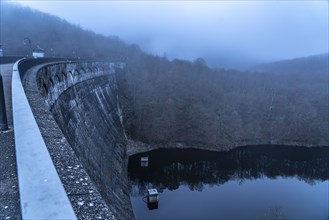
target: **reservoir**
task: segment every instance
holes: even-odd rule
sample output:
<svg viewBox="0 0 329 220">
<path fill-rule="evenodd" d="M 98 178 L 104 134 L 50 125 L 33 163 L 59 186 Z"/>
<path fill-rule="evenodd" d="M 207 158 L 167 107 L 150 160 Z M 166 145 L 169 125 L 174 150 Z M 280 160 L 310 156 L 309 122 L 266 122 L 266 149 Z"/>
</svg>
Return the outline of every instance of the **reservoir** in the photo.
<svg viewBox="0 0 329 220">
<path fill-rule="evenodd" d="M 129 158 L 128 173 L 131 185 L 131 201 L 136 219 L 271 219 L 275 218 L 296 219 L 328 219 L 329 215 L 328 209 L 329 205 L 328 197 L 329 193 L 329 147 L 317 147 L 313 148 L 281 146 L 270 146 L 254 146 L 240 147 L 229 151 L 219 152 L 191 149 L 161 149 L 134 155 Z M 146 196 L 149 189 L 157 189 L 159 196 L 159 202 L 156 208 L 149 209 Z M 148 159 L 147 165 L 141 159 Z"/>
</svg>

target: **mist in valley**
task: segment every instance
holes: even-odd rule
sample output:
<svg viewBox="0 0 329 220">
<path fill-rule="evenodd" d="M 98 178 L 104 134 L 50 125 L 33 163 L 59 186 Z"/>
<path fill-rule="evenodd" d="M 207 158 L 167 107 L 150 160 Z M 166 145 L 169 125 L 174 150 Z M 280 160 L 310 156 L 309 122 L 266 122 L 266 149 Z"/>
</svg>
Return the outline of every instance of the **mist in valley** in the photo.
<svg viewBox="0 0 329 220">
<path fill-rule="evenodd" d="M 328 1 L 322 1 L 187 1 L 34 1 L 23 1 L 1 1 L 1 43 L 5 55 L 30 56 L 32 51 L 37 48 L 44 50 L 46 56 L 84 59 L 115 60 L 124 61 L 127 65 L 126 72 L 117 75 L 118 86 L 124 119 L 123 124 L 130 139 L 162 146 L 174 144 L 211 148 L 222 148 L 229 149 L 236 146 L 255 144 L 281 144 L 311 146 L 329 146 L 328 115 Z"/>
<path fill-rule="evenodd" d="M 328 1 L 322 1 L 191 1 L 60 1 L 32 1 L 22 0 L 9 2 L 28 6 L 59 17 L 84 29 L 106 36 L 117 36 L 127 44 L 136 44 L 146 53 L 161 56 L 165 55 L 169 60 L 178 59 L 193 61 L 200 57 L 204 58 L 209 66 L 216 67 L 245 69 L 256 64 L 319 54 L 328 52 Z"/>
<path fill-rule="evenodd" d="M 191 218 L 216 218 L 239 215 L 244 219 L 252 209 L 251 218 L 268 219 L 291 218 L 324 218 L 328 216 L 328 206 L 329 122 L 328 1 L 162 1 L 46 0 L 0 0 L 0 64 L 28 57 L 18 67 L 24 89 L 47 148 L 78 218 L 102 218 L 108 214 L 116 219 L 139 219 L 141 211 L 161 219 L 180 218 L 181 214 L 190 214 Z M 160 206 L 156 203 L 157 210 L 148 211 L 145 202 L 146 189 L 156 188 L 160 194 Z M 19 122 L 11 130 L 13 151 L 4 161 L 16 171 L 15 159 L 14 140 Z M 18 182 L 17 194 L 22 192 L 20 178 L 12 172 L 3 173 Z M 23 219 L 27 201 L 15 199 L 18 211 L 20 204 Z M 7 197 L 3 196 L 5 214 L 11 212 Z M 46 59 L 32 57 L 34 51 L 44 52 Z M 1 191 L 13 192 L 13 186 L 6 181 L 5 187 Z M 12 63 L 4 67 L 10 76 Z M 23 163 L 17 159 L 17 171 Z M 4 152 L 6 157 L 7 146 L 5 138 Z M 28 147 L 39 147 L 37 142 Z M 13 94 L 17 93 L 15 83 Z M 25 70 L 33 64 L 33 69 Z M 45 179 L 40 175 L 43 184 Z"/>
</svg>

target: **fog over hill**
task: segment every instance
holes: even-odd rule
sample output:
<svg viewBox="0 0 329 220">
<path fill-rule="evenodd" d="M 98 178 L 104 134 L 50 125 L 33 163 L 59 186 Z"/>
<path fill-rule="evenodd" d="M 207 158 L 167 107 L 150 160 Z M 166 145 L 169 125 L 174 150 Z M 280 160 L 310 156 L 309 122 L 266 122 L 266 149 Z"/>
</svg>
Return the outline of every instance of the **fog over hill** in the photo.
<svg viewBox="0 0 329 220">
<path fill-rule="evenodd" d="M 124 123 L 128 133 L 133 139 L 161 146 L 195 146 L 215 149 L 230 148 L 235 146 L 259 144 L 276 144 L 314 146 L 319 145 L 329 146 L 328 115 L 328 54 L 319 56 L 275 63 L 265 65 L 268 72 L 244 72 L 220 69 L 211 69 L 198 62 L 192 63 L 176 60 L 170 63 L 165 60 L 151 60 L 138 71 L 129 68 L 125 75 L 118 78 L 122 94 L 121 100 L 124 107 L 125 119 Z M 301 69 L 299 63 L 303 64 Z"/>
<path fill-rule="evenodd" d="M 200 57 L 204 58 L 211 67 L 238 68 L 245 68 L 251 65 L 324 53 L 328 52 L 328 1 L 322 1 L 177 1 L 40 1 L 16 0 L 21 4 L 55 15 L 71 23 L 76 24 L 86 29 L 105 36 L 118 36 L 128 44 L 138 44 L 142 50 L 150 54 L 161 56 L 165 54 L 169 60 L 177 59 L 193 61 Z M 84 38 L 77 37 L 76 42 L 85 41 L 84 47 L 91 42 Z M 36 38 L 31 40 L 35 43 L 39 43 Z"/>
<path fill-rule="evenodd" d="M 65 148 L 70 146 L 108 205 L 111 212 L 118 219 L 134 219 L 129 196 L 128 157 L 136 153 L 161 148 L 192 148 L 216 151 L 230 151 L 222 154 L 227 160 L 215 159 L 224 164 L 236 161 L 234 168 L 222 169 L 218 169 L 226 181 L 235 178 L 236 174 L 247 173 L 246 178 L 255 178 L 261 174 L 285 177 L 295 176 L 308 179 L 312 176 L 306 174 L 327 165 L 328 160 L 317 156 L 329 149 L 318 146 L 329 146 L 328 12 L 322 6 L 328 6 L 328 1 L 216 1 L 117 1 L 19 1 L 36 5 L 54 6 L 45 12 L 56 14 L 53 10 L 57 10 L 59 17 L 6 1 L 0 0 L 0 41 L 5 55 L 17 55 L 30 57 L 34 49 L 43 49 L 47 57 L 80 58 L 81 62 L 67 62 L 48 65 L 36 71 L 27 71 L 22 82 L 31 107 L 64 186 L 70 185 L 67 192 L 76 211 L 84 217 L 86 206 L 98 219 L 106 207 L 96 208 L 96 196 L 88 183 L 85 188 L 80 188 L 84 182 L 71 171 L 80 165 L 70 159 L 73 154 Z M 243 147 L 259 145 L 262 155 L 249 158 L 254 161 L 260 158 L 261 164 L 255 163 L 243 170 L 238 168 L 246 154 Z M 299 146 L 320 148 L 312 157 L 306 147 L 302 155 L 313 160 L 309 163 L 303 159 L 289 160 L 287 154 L 295 158 L 294 149 Z M 249 169 L 270 163 L 290 169 L 290 175 L 280 172 L 274 173 L 270 165 L 262 169 Z M 204 160 L 196 164 L 206 168 L 195 174 L 217 174 L 208 170 L 216 168 Z M 287 152 L 276 151 L 278 156 L 264 159 L 269 150 L 283 144 Z M 184 166 L 179 162 L 177 175 L 191 174 L 191 163 Z M 113 71 L 113 61 L 123 61 L 126 65 Z M 167 154 L 161 154 L 166 164 L 172 157 Z M 163 182 L 156 188 L 163 189 L 171 185 Z M 225 183 L 221 178 L 214 178 L 209 182 Z M 84 58 L 96 61 L 104 60 L 109 62 L 83 62 Z M 175 178 L 173 184 L 186 180 Z M 160 18 L 169 8 L 173 11 Z M 160 169 L 157 174 L 169 173 Z M 184 151 L 184 159 L 190 160 Z M 188 183 L 200 185 L 200 181 Z M 239 146 L 242 151 L 233 151 Z M 315 179 L 324 179 L 318 175 Z"/>
<path fill-rule="evenodd" d="M 12 55 L 31 56 L 32 50 L 40 48 L 44 50 L 46 55 L 52 57 L 90 58 L 96 59 L 125 58 L 136 53 L 142 53 L 137 45 L 129 45 L 125 43 L 116 36 L 105 36 L 83 29 L 77 25 L 70 24 L 66 20 L 35 10 L 1 1 L 1 17 L 0 22 L 1 26 L 0 35 L 0 43 L 4 51 L 4 55 Z"/>
<path fill-rule="evenodd" d="M 120 100 L 123 110 L 123 123 L 129 138 L 146 143 L 162 146 L 188 146 L 203 147 L 215 149 L 227 149 L 237 146 L 252 144 L 281 144 L 311 146 L 329 145 L 328 116 L 328 54 L 259 65 L 248 71 L 242 71 L 219 68 L 209 68 L 206 59 L 199 58 L 192 62 L 180 59 L 170 59 L 166 56 L 156 56 L 145 53 L 137 45 L 125 43 L 116 36 L 104 36 L 71 24 L 60 18 L 37 11 L 7 3 L 1 2 L 1 41 L 5 54 L 16 55 L 25 55 L 30 54 L 32 49 L 38 47 L 43 48 L 48 56 L 76 57 L 102 59 L 125 58 L 127 65 L 126 72 L 117 76 Z"/>
<path fill-rule="evenodd" d="M 250 70 L 279 73 L 288 73 L 286 74 L 293 73 L 297 74 L 300 73 L 306 73 L 308 72 L 314 74 L 328 73 L 328 53 L 317 55 L 312 56 L 299 58 L 288 60 L 281 61 L 270 63 L 262 64 L 249 69 Z"/>
</svg>

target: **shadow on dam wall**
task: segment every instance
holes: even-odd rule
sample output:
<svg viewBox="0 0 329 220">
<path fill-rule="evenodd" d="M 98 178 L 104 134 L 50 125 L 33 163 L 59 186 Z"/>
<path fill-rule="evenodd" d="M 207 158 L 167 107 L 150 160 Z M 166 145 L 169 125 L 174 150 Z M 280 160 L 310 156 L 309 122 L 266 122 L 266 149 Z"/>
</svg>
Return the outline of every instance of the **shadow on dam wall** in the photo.
<svg viewBox="0 0 329 220">
<path fill-rule="evenodd" d="M 118 219 L 133 219 L 133 213 L 130 202 L 127 174 L 127 166 L 128 161 L 126 151 L 126 142 L 122 125 L 120 121 L 115 74 L 116 71 L 122 71 L 117 64 L 111 63 L 87 62 L 89 63 L 70 63 L 64 62 L 45 66 L 39 70 L 36 78 L 38 87 L 56 121 L 63 133 L 82 163 L 103 197 L 111 208 Z"/>
</svg>

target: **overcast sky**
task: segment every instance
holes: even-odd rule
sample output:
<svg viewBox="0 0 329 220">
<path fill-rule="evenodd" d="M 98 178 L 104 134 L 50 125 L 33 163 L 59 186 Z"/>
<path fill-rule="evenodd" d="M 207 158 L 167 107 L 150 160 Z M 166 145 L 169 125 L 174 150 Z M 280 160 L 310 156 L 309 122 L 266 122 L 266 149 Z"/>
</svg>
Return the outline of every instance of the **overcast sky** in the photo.
<svg viewBox="0 0 329 220">
<path fill-rule="evenodd" d="M 194 60 L 198 57 L 204 57 L 212 64 L 216 63 L 245 62 L 257 60 L 262 61 L 267 61 L 292 58 L 328 52 L 328 1 L 296 1 L 166 1 L 81 1 L 77 0 L 73 1 L 62 0 L 32 1 L 22 0 L 17 2 L 60 17 L 72 23 L 81 25 L 81 27 L 106 35 L 116 35 L 128 43 L 137 43 L 144 51 L 154 54 L 163 55 L 165 51 L 168 57 Z"/>
</svg>

